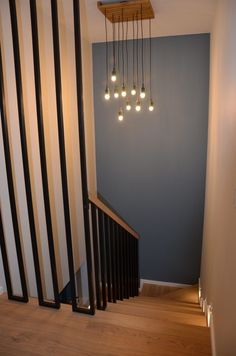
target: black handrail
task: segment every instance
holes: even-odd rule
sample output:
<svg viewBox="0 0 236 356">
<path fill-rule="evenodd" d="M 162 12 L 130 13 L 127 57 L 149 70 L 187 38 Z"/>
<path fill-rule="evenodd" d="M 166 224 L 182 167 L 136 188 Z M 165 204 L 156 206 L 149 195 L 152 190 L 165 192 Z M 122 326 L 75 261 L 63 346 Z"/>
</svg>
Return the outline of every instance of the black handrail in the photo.
<svg viewBox="0 0 236 356">
<path fill-rule="evenodd" d="M 95 273 L 95 281 L 97 309 L 105 310 L 108 302 L 116 303 L 117 300 L 127 299 L 139 295 L 139 273 L 138 250 L 139 239 L 135 231 L 132 235 L 129 225 L 126 229 L 124 224 L 119 223 L 120 215 L 117 220 L 113 210 L 111 211 L 103 202 L 97 204 L 95 199 L 90 199 L 91 211 L 91 216 L 93 239 L 94 267 Z M 111 214 L 107 213 L 110 210 Z"/>
</svg>

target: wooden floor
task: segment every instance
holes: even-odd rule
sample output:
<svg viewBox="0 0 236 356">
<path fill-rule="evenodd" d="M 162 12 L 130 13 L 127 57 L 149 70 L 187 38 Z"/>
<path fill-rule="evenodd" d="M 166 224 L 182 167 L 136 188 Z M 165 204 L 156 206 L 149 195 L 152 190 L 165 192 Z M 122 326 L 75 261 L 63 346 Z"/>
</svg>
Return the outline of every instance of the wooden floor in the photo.
<svg viewBox="0 0 236 356">
<path fill-rule="evenodd" d="M 137 356 L 141 355 L 166 356 L 200 356 L 211 355 L 209 330 L 206 326 L 205 319 L 197 303 L 197 294 L 196 289 L 191 287 L 168 294 L 159 298 L 147 297 L 138 297 L 115 304 L 109 304 L 107 311 L 97 311 L 96 316 L 88 316 L 71 312 L 70 307 L 65 305 L 59 310 L 51 310 L 40 307 L 33 301 L 25 305 L 8 301 L 5 295 L 0 296 L 0 356 L 12 355 L 16 356 L 31 355 L 52 356 L 57 355 L 76 355 L 80 356 L 89 355 L 128 355 Z"/>
</svg>

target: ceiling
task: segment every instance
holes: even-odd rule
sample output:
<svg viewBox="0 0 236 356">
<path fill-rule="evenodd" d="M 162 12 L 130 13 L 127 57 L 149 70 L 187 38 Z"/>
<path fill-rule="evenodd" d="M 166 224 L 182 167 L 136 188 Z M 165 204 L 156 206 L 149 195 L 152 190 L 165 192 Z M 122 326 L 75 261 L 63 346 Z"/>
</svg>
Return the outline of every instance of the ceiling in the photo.
<svg viewBox="0 0 236 356">
<path fill-rule="evenodd" d="M 207 33 L 211 32 L 211 29 L 217 0 L 151 0 L 152 5 L 155 13 L 155 19 L 153 20 L 152 31 L 152 37 L 181 35 L 186 34 Z M 93 42 L 102 42 L 105 40 L 104 21 L 104 17 L 97 8 L 97 0 L 85 0 L 88 17 L 88 21 L 90 41 Z M 144 21 L 144 30 L 147 35 L 148 24 L 147 21 Z M 111 31 L 109 31 L 110 35 L 108 40 L 111 40 Z M 109 29 L 111 30 L 111 26 L 109 22 Z"/>
</svg>

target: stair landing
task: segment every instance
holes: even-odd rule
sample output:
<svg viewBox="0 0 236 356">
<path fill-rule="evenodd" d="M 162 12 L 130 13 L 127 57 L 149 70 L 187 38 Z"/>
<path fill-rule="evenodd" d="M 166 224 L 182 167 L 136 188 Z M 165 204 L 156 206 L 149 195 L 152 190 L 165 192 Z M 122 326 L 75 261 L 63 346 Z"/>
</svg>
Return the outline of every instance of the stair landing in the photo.
<svg viewBox="0 0 236 356">
<path fill-rule="evenodd" d="M 143 355 L 162 356 L 202 356 L 211 355 L 210 338 L 210 332 L 206 325 L 205 318 L 197 302 L 197 290 L 194 286 L 176 291 L 160 297 L 149 297 L 141 296 L 113 304 L 109 304 L 106 311 L 97 311 L 94 317 L 71 312 L 70 306 L 63 304 L 60 310 L 54 310 L 38 307 L 36 301 L 32 300 L 26 305 L 8 301 L 6 295 L 0 296 L 0 314 L 1 318 L 0 331 L 0 356 L 51 355 L 76 355 L 80 356 L 119 355 L 139 356 Z"/>
</svg>

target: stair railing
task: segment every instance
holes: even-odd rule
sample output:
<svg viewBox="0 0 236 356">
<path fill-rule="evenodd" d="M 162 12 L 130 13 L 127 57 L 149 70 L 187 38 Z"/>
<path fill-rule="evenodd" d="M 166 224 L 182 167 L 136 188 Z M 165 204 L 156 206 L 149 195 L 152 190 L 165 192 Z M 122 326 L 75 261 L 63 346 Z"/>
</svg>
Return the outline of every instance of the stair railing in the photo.
<svg viewBox="0 0 236 356">
<path fill-rule="evenodd" d="M 107 306 L 107 302 L 111 302 L 116 303 L 117 300 L 129 299 L 129 297 L 138 296 L 139 290 L 139 261 L 138 263 L 139 234 L 135 231 L 109 207 L 101 201 L 98 197 L 90 196 L 89 200 L 91 207 L 91 217 L 93 248 L 96 301 L 97 309 L 104 310 Z"/>
</svg>

